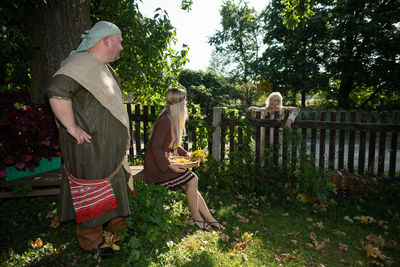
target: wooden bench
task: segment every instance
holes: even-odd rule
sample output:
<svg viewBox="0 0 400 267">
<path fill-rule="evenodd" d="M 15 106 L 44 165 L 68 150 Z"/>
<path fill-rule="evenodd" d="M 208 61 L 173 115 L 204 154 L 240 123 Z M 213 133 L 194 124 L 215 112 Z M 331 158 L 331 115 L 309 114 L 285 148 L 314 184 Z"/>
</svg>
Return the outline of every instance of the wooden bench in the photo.
<svg viewBox="0 0 400 267">
<path fill-rule="evenodd" d="M 60 169 L 39 174 L 23 178 L 17 180 L 11 181 L 0 180 L 0 198 L 14 198 L 19 196 L 14 195 L 11 188 L 15 185 L 21 184 L 25 181 L 29 182 L 33 190 L 24 195 L 24 197 L 31 197 L 53 195 L 58 195 L 60 192 L 61 176 L 62 172 L 60 167 Z M 144 173 L 143 166 L 130 166 L 133 177 L 133 180 L 144 180 Z"/>
</svg>

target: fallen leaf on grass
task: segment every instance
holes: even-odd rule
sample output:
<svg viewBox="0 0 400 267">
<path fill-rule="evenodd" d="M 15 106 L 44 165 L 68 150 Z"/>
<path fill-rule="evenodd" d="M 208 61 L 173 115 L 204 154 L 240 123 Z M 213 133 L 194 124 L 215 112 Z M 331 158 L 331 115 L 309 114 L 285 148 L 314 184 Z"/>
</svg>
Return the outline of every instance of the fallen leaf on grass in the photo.
<svg viewBox="0 0 400 267">
<path fill-rule="evenodd" d="M 230 257 L 235 257 L 237 255 L 235 253 L 231 252 L 229 254 Z"/>
<path fill-rule="evenodd" d="M 389 241 L 385 243 L 385 247 L 389 248 L 393 248 L 396 247 L 397 243 L 395 240 L 390 240 L 392 241 Z"/>
<path fill-rule="evenodd" d="M 238 219 L 242 222 L 248 223 L 249 221 L 249 219 L 244 217 L 239 214 L 234 215 L 238 218 L 240 218 Z"/>
<path fill-rule="evenodd" d="M 103 232 L 103 233 L 105 244 L 104 243 L 103 247 L 111 247 L 113 250 L 118 251 L 120 250 L 120 247 L 114 243 L 121 240 L 121 237 L 118 235 L 114 235 L 113 233 L 106 231 Z"/>
<path fill-rule="evenodd" d="M 345 220 L 349 222 L 354 222 L 349 216 L 345 216 L 344 219 Z"/>
<path fill-rule="evenodd" d="M 308 217 L 306 219 L 307 222 L 312 222 L 314 220 L 312 218 Z"/>
<path fill-rule="evenodd" d="M 220 237 L 222 241 L 226 242 L 227 241 L 231 238 L 225 234 L 222 234 Z"/>
<path fill-rule="evenodd" d="M 287 213 L 284 213 L 281 215 L 286 217 L 290 215 L 289 214 L 288 211 Z"/>
<path fill-rule="evenodd" d="M 324 241 L 322 241 L 322 242 L 318 244 L 317 242 L 317 245 L 315 247 L 316 250 L 321 252 L 325 247 L 326 246 L 326 242 Z"/>
<path fill-rule="evenodd" d="M 246 240 L 249 235 L 248 232 L 246 232 L 242 235 L 242 239 L 243 241 Z"/>
<path fill-rule="evenodd" d="M 241 231 L 239 227 L 237 226 L 235 226 L 234 229 L 234 233 L 235 235 L 239 235 Z"/>
<path fill-rule="evenodd" d="M 50 224 L 49 227 L 54 229 L 59 228 L 57 227 L 61 224 L 60 223 L 58 215 L 55 215 Z"/>
<path fill-rule="evenodd" d="M 357 221 L 359 221 L 364 224 L 370 224 L 376 222 L 374 218 L 370 216 L 361 215 L 359 216 L 354 216 L 353 219 Z"/>
<path fill-rule="evenodd" d="M 347 251 L 348 250 L 348 246 L 345 244 L 339 242 L 339 250 L 342 251 Z"/>
<path fill-rule="evenodd" d="M 296 236 L 302 232 L 291 232 L 289 233 L 281 235 L 284 237 L 287 236 Z"/>
<path fill-rule="evenodd" d="M 289 241 L 295 245 L 297 244 L 297 240 L 291 240 Z"/>
<path fill-rule="evenodd" d="M 245 252 L 242 256 L 244 261 L 248 261 L 248 257 L 246 253 Z"/>
<path fill-rule="evenodd" d="M 385 240 L 383 237 L 379 235 L 377 237 L 376 235 L 371 233 L 367 236 L 367 240 L 371 243 L 379 247 L 383 247 L 386 241 Z"/>
<path fill-rule="evenodd" d="M 309 235 L 309 238 L 314 241 L 316 241 L 316 234 L 313 232 L 312 231 Z"/>
<path fill-rule="evenodd" d="M 306 243 L 306 247 L 312 249 L 310 248 L 314 248 L 314 245 L 310 243 Z"/>
<path fill-rule="evenodd" d="M 42 242 L 41 238 L 37 238 L 35 241 L 31 240 L 28 241 L 30 242 L 28 242 L 30 246 L 34 249 L 38 249 L 42 247 L 43 245 L 43 240 Z"/>
<path fill-rule="evenodd" d="M 346 233 L 337 229 L 336 228 L 333 232 L 337 234 L 342 236 L 346 236 Z"/>
<path fill-rule="evenodd" d="M 191 243 L 187 246 L 191 249 L 194 249 L 195 248 L 195 244 Z"/>
<path fill-rule="evenodd" d="M 316 222 L 318 223 L 313 223 L 313 225 L 320 229 L 322 229 L 324 227 L 323 222 Z"/>
<path fill-rule="evenodd" d="M 358 259 L 355 263 L 355 266 L 363 266 L 363 261 L 359 260 Z"/>
</svg>

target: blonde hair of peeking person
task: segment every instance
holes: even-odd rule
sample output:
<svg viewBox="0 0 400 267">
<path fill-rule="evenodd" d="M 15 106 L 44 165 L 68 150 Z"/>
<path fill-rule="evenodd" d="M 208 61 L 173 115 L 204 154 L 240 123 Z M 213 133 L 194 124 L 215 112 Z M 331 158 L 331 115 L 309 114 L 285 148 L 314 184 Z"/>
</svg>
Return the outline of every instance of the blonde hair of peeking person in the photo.
<svg viewBox="0 0 400 267">
<path fill-rule="evenodd" d="M 268 97 L 265 103 L 266 103 L 266 105 L 267 109 L 270 105 L 270 102 L 272 98 L 278 98 L 279 102 L 279 103 L 276 107 L 276 109 L 280 109 L 282 106 L 282 95 L 278 92 L 272 92 Z"/>
<path fill-rule="evenodd" d="M 182 88 L 178 88 L 174 87 L 167 90 L 166 97 L 167 104 L 166 111 L 168 116 L 171 122 L 171 126 L 175 136 L 176 141 L 173 147 L 177 147 L 181 146 L 182 138 L 185 133 L 185 123 L 188 116 L 187 114 L 186 99 L 186 91 Z"/>
</svg>

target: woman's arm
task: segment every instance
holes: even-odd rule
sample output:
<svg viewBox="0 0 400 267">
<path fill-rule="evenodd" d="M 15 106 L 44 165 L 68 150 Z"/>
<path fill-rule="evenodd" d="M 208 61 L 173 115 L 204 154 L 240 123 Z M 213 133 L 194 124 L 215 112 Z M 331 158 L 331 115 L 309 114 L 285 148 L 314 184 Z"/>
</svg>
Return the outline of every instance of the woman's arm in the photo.
<svg viewBox="0 0 400 267">
<path fill-rule="evenodd" d="M 291 128 L 291 124 L 293 123 L 300 112 L 300 108 L 296 107 L 287 106 L 283 107 L 284 114 L 289 114 L 289 115 L 285 124 L 285 128 Z"/>
<path fill-rule="evenodd" d="M 255 113 L 260 111 L 261 113 L 262 114 L 266 112 L 266 108 L 264 107 L 262 108 L 258 107 L 254 107 L 252 106 L 248 108 L 248 113 L 249 111 L 251 115 L 255 115 L 257 114 Z"/>
</svg>

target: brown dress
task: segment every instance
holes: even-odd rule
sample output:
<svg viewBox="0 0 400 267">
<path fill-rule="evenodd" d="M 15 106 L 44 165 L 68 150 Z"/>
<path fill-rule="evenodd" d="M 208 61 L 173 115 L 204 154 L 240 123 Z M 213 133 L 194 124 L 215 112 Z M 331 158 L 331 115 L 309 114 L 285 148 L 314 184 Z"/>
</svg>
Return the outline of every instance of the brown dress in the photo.
<svg viewBox="0 0 400 267">
<path fill-rule="evenodd" d="M 174 150 L 169 147 L 172 141 L 171 124 L 170 120 L 167 115 L 162 115 L 155 123 L 149 145 L 145 155 L 144 166 L 145 179 L 155 184 L 159 184 L 169 188 L 173 188 L 178 187 L 186 183 L 196 176 L 192 171 L 187 171 L 183 173 L 179 173 L 175 172 L 169 168 L 170 162 L 168 158 Z M 180 156 L 187 156 L 188 152 L 184 149 L 180 147 L 177 147 L 177 151 Z"/>
</svg>

